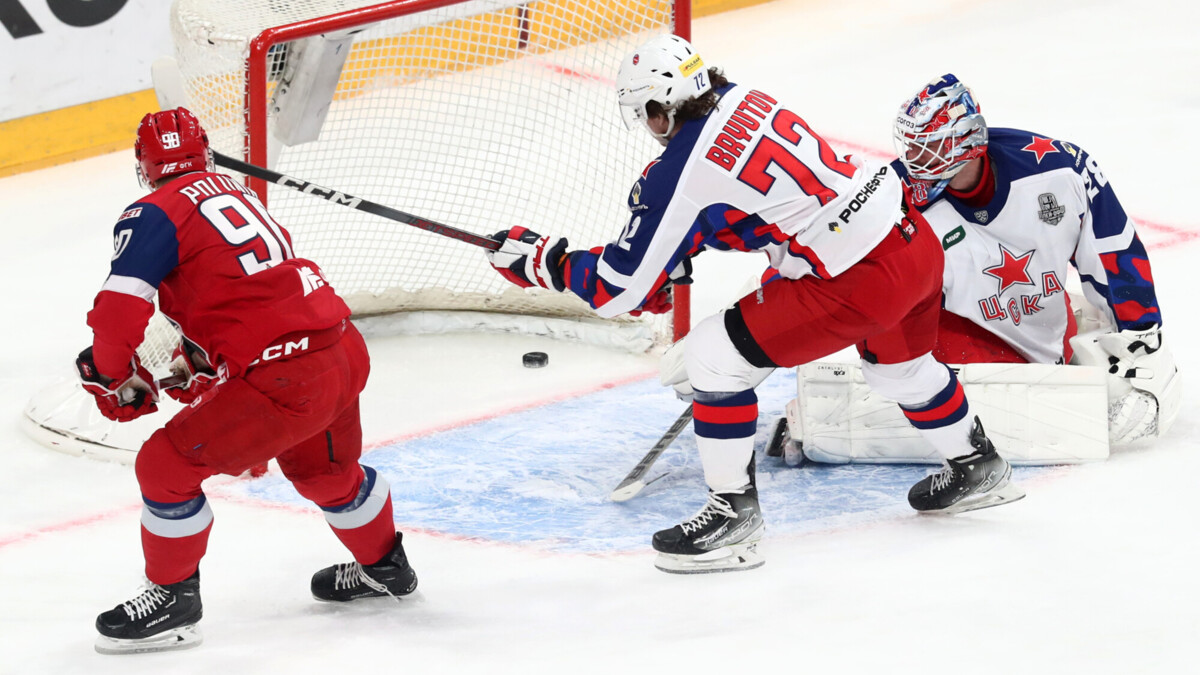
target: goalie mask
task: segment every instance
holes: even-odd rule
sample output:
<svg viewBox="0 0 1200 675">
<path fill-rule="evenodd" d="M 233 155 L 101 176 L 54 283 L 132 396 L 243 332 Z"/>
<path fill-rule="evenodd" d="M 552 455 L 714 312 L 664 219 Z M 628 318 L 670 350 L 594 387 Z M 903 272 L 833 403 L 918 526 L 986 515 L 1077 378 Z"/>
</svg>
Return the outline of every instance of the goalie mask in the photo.
<svg viewBox="0 0 1200 675">
<path fill-rule="evenodd" d="M 697 98 L 712 90 L 712 84 L 702 59 L 687 41 L 676 35 L 654 37 L 624 59 L 617 75 L 617 93 L 623 120 L 627 128 L 632 130 L 638 122 L 646 125 L 650 116 L 646 106 L 651 100 L 661 105 L 668 117 L 668 128 L 664 134 L 651 133 L 661 143 L 665 145 L 675 125 L 675 110 L 683 102 Z"/>
<path fill-rule="evenodd" d="M 986 123 L 970 90 L 952 74 L 947 74 L 927 84 L 916 96 L 902 103 L 894 125 L 894 140 L 897 153 L 911 176 L 924 181 L 948 181 L 970 161 L 985 154 L 988 140 Z"/>
<path fill-rule="evenodd" d="M 213 171 L 212 157 L 206 133 L 195 116 L 185 108 L 150 113 L 144 116 L 138 128 L 134 149 L 137 162 L 136 170 L 141 184 L 144 188 L 152 189 L 157 180 L 194 171 Z"/>
</svg>

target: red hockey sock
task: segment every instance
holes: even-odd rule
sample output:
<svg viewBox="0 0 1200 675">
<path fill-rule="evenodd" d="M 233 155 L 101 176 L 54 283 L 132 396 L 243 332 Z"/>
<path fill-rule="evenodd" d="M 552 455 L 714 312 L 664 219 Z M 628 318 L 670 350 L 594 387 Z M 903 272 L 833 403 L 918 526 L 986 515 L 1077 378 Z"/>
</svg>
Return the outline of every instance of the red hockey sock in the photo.
<svg viewBox="0 0 1200 675">
<path fill-rule="evenodd" d="M 385 503 L 376 516 L 364 525 L 350 529 L 342 529 L 331 525 L 332 531 L 360 564 L 372 564 L 378 562 L 391 551 L 395 541 L 395 529 L 391 499 L 388 493 Z"/>
<path fill-rule="evenodd" d="M 394 544 L 395 528 L 392 518 L 393 511 L 388 481 L 369 466 L 362 466 L 352 498 L 339 504 L 333 505 L 320 504 L 326 519 L 334 533 L 360 564 L 371 564 L 377 562 L 390 552 Z"/>
<path fill-rule="evenodd" d="M 147 578 L 155 584 L 164 585 L 173 584 L 188 578 L 197 570 L 200 560 L 205 554 L 212 523 L 210 514 L 206 524 L 201 531 L 190 535 L 178 537 L 164 536 L 150 531 L 144 523 L 141 529 L 142 545 L 146 563 L 145 572 Z"/>
</svg>

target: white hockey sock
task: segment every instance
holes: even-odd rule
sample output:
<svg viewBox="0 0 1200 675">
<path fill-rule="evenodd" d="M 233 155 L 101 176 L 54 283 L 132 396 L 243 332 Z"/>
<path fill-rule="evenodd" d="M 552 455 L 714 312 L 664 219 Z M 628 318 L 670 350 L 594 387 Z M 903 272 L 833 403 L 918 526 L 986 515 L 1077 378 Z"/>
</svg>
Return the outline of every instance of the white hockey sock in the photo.
<svg viewBox="0 0 1200 675">
<path fill-rule="evenodd" d="M 750 482 L 747 470 L 753 450 L 754 438 L 720 439 L 697 437 L 697 443 L 704 471 L 706 484 L 715 492 L 727 492 L 740 489 Z"/>
</svg>

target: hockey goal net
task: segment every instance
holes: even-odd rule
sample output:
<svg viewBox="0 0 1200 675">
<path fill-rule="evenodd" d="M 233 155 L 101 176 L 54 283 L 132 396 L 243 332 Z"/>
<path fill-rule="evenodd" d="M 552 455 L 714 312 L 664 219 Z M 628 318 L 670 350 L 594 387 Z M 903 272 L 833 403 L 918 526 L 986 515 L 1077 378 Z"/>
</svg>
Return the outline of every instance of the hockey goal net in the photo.
<svg viewBox="0 0 1200 675">
<path fill-rule="evenodd" d="M 671 0 L 555 0 L 528 2 L 505 0 L 404 0 L 381 3 L 359 0 L 176 0 L 171 27 L 187 101 L 209 131 L 214 149 L 290 175 L 484 235 L 517 226 L 568 237 L 573 248 L 588 248 L 614 241 L 628 217 L 624 199 L 637 173 L 660 151 L 648 134 L 629 134 L 617 116 L 614 80 L 621 59 L 647 37 L 676 30 L 680 12 Z M 293 232 L 299 254 L 318 261 L 357 315 L 429 310 L 464 310 L 597 321 L 587 305 L 571 294 L 520 290 L 497 276 L 479 249 L 252 178 L 248 184 L 264 197 L 273 215 Z M 647 317 L 610 322 L 621 332 L 671 338 L 671 323 Z"/>
<path fill-rule="evenodd" d="M 157 63 L 154 80 L 162 101 L 189 107 L 203 123 L 215 150 L 301 179 L 484 235 L 516 226 L 568 237 L 572 248 L 590 248 L 616 240 L 627 218 L 626 195 L 638 173 L 661 150 L 648 134 L 626 131 L 617 110 L 614 79 L 622 57 L 655 34 L 689 34 L 690 0 L 395 0 L 176 0 L 170 16 L 176 55 L 171 83 L 160 85 Z M 676 293 L 674 314 L 603 321 L 575 295 L 517 289 L 494 272 L 479 248 L 255 179 L 245 179 L 292 233 L 298 255 L 317 261 L 358 318 L 385 315 L 405 329 L 425 331 L 491 329 L 549 334 L 644 350 L 687 332 L 687 294 Z M 158 377 L 164 375 L 175 340 L 171 327 L 157 316 L 139 353 Z M 32 403 L 26 414 L 53 433 L 95 435 L 106 426 L 91 409 L 88 423 L 47 420 L 49 405 Z"/>
</svg>

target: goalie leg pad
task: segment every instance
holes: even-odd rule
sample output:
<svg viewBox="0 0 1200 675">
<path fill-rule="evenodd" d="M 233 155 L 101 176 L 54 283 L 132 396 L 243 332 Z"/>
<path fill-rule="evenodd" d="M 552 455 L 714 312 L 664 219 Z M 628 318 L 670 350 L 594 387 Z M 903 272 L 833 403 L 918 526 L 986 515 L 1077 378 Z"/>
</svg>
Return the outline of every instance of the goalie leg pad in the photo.
<svg viewBox="0 0 1200 675">
<path fill-rule="evenodd" d="M 1109 453 L 1106 373 L 1096 368 L 1031 364 L 972 364 L 955 367 L 974 411 L 981 418 L 1000 454 L 1014 464 L 1025 465 L 1076 463 L 1106 459 Z M 831 463 L 939 463 L 941 458 L 910 425 L 893 402 L 870 391 L 857 364 L 810 363 L 798 367 L 798 405 L 790 433 L 803 443 L 804 456 L 811 461 Z"/>
</svg>

